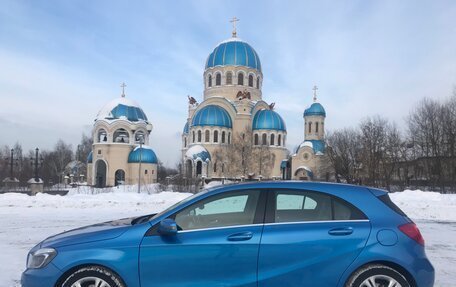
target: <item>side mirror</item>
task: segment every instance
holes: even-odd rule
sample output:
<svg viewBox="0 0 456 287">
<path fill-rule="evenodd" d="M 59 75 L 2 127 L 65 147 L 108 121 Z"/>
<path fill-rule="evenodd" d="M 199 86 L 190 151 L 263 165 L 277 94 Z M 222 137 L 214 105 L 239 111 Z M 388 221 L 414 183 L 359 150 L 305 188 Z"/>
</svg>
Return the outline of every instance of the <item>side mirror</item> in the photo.
<svg viewBox="0 0 456 287">
<path fill-rule="evenodd" d="M 160 235 L 167 236 L 172 236 L 177 234 L 177 230 L 178 231 L 176 222 L 172 219 L 171 218 L 167 218 L 167 219 L 162 220 L 159 224 L 158 230 L 157 230 Z"/>
</svg>

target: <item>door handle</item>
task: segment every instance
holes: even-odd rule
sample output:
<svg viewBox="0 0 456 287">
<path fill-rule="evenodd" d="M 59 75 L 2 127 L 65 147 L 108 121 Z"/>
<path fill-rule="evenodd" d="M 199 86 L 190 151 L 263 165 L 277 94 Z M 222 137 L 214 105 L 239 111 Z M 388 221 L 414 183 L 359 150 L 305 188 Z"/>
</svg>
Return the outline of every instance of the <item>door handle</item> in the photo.
<svg viewBox="0 0 456 287">
<path fill-rule="evenodd" d="M 328 232 L 330 235 L 339 236 L 349 235 L 353 233 L 353 228 L 349 227 L 344 227 L 340 228 L 335 228 L 328 231 Z"/>
<path fill-rule="evenodd" d="M 227 240 L 232 241 L 245 241 L 251 239 L 253 237 L 253 233 L 251 232 L 243 232 L 241 233 L 236 233 L 231 235 L 227 237 Z"/>
</svg>

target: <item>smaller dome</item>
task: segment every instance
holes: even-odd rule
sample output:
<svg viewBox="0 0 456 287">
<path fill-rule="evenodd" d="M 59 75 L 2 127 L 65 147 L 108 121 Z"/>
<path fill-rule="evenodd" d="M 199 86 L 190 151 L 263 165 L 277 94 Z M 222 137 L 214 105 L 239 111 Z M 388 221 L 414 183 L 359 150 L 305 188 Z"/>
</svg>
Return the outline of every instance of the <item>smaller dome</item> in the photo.
<svg viewBox="0 0 456 287">
<path fill-rule="evenodd" d="M 191 159 L 194 161 L 199 159 L 204 162 L 212 160 L 211 159 L 210 153 L 207 150 L 207 149 L 200 145 L 194 145 L 188 149 L 185 155 L 187 159 L 188 158 Z"/>
<path fill-rule="evenodd" d="M 204 107 L 196 113 L 193 117 L 191 125 L 194 126 L 218 126 L 223 127 L 232 128 L 232 121 L 230 116 L 226 110 L 219 106 L 213 105 L 209 105 Z"/>
<path fill-rule="evenodd" d="M 323 107 L 320 103 L 313 103 L 311 106 L 304 111 L 304 117 L 307 116 L 321 116 L 326 117 L 326 113 L 324 108 Z"/>
<path fill-rule="evenodd" d="M 93 164 L 93 153 L 91 150 L 87 157 L 87 163 L 91 164 L 92 162 Z"/>
<path fill-rule="evenodd" d="M 158 160 L 156 155 L 152 148 L 143 145 L 141 149 L 139 146 L 138 146 L 130 152 L 129 156 L 128 157 L 128 163 L 140 163 L 138 162 L 144 163 L 157 164 Z"/>
<path fill-rule="evenodd" d="M 133 101 L 124 97 L 120 97 L 113 100 L 104 106 L 99 112 L 96 118 L 96 120 L 106 119 L 107 120 L 123 119 L 135 122 L 142 121 L 148 121 L 147 117 L 143 111 L 136 102 Z"/>
<path fill-rule="evenodd" d="M 188 134 L 189 132 L 189 125 L 187 121 L 186 123 L 183 130 L 183 134 Z"/>
<path fill-rule="evenodd" d="M 299 150 L 304 147 L 309 147 L 313 149 L 315 155 L 320 155 L 325 153 L 326 146 L 324 141 L 320 140 L 307 140 L 302 143 L 299 146 L 296 151 L 297 154 Z"/>
<path fill-rule="evenodd" d="M 286 126 L 284 121 L 282 118 L 279 114 L 272 110 L 259 110 L 255 115 L 253 119 L 252 128 L 254 130 L 273 130 L 286 131 Z"/>
</svg>

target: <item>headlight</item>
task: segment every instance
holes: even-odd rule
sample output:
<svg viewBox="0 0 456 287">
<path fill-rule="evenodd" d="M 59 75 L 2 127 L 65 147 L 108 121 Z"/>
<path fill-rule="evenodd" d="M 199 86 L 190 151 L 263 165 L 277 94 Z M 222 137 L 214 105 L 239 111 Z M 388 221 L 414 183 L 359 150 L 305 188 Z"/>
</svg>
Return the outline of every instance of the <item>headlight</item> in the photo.
<svg viewBox="0 0 456 287">
<path fill-rule="evenodd" d="M 44 248 L 38 250 L 34 252 L 29 253 L 27 260 L 27 268 L 30 269 L 36 269 L 44 267 L 54 258 L 57 254 L 56 250 L 51 248 Z"/>
</svg>

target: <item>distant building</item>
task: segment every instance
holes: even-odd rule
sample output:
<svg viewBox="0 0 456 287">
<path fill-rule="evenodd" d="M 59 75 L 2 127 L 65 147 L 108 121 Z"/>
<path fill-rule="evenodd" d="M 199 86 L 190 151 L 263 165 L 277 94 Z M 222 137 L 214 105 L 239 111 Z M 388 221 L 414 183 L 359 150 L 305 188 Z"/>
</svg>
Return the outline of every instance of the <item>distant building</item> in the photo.
<svg viewBox="0 0 456 287">
<path fill-rule="evenodd" d="M 126 98 L 123 90 L 121 97 L 113 100 L 107 104 L 100 110 L 95 120 L 92 131 L 93 143 L 93 147 L 87 159 L 87 181 L 89 185 L 93 185 L 99 187 L 112 186 L 116 186 L 120 184 L 137 184 L 141 179 L 141 183 L 146 184 L 157 182 L 157 157 L 155 153 L 149 145 L 149 135 L 153 128 L 146 115 L 140 107 L 133 101 Z"/>
</svg>

